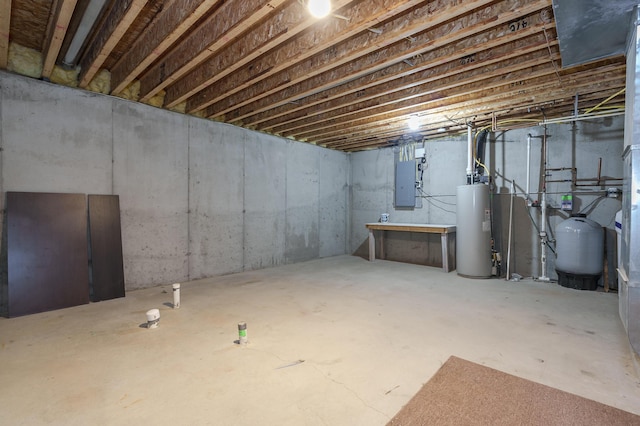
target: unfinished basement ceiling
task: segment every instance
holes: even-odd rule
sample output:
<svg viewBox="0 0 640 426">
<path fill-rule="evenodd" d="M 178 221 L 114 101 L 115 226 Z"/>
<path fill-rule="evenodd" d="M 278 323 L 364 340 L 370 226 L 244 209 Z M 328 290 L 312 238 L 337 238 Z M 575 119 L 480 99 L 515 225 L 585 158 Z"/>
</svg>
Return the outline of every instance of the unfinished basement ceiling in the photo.
<svg viewBox="0 0 640 426">
<path fill-rule="evenodd" d="M 432 0 L 333 0 L 333 14 L 321 20 L 311 17 L 301 0 L 108 0 L 94 25 L 81 20 L 85 11 L 95 9 L 95 0 L 1 0 L 0 34 L 10 27 L 10 43 L 40 52 L 43 65 L 40 77 L 47 79 L 66 61 L 65 67 L 79 70 L 72 85 L 88 89 L 95 76 L 109 72 L 108 93 L 281 136 L 346 151 L 362 150 L 464 130 L 469 120 L 479 127 L 491 125 L 498 129 L 574 114 L 577 96 L 578 114 L 617 94 L 597 111 L 624 103 L 625 61 L 621 54 L 568 68 L 562 66 L 552 0 Z M 12 69 L 9 44 L 0 38 L 0 68 Z M 69 51 L 76 31 L 89 30 L 78 56 Z M 408 129 L 407 120 L 416 115 L 422 127 L 415 133 Z"/>
</svg>

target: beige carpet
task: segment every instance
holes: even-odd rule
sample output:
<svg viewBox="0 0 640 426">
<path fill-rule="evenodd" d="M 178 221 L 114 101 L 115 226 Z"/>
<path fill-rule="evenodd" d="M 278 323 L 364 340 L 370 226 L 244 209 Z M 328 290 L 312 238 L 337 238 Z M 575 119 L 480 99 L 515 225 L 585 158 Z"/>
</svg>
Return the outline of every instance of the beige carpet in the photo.
<svg viewBox="0 0 640 426">
<path fill-rule="evenodd" d="M 599 425 L 640 425 L 640 416 L 556 389 L 508 374 L 452 356 L 403 408 L 397 414 L 388 424 L 394 426 L 421 425 Z"/>
</svg>

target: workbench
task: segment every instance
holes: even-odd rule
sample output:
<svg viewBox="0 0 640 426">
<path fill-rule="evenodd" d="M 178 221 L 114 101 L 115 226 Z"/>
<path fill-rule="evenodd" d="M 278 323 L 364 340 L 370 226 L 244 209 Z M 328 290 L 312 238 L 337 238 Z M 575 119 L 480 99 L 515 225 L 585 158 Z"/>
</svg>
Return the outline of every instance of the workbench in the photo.
<svg viewBox="0 0 640 426">
<path fill-rule="evenodd" d="M 376 257 L 376 248 L 374 231 L 380 231 L 380 258 L 384 260 L 384 237 L 385 231 L 426 233 L 437 234 L 441 234 L 442 262 L 442 267 L 445 272 L 449 272 L 451 270 L 449 266 L 448 245 L 449 234 L 455 234 L 456 230 L 456 225 L 424 224 L 388 223 L 367 223 L 366 226 L 369 231 L 369 260 L 374 261 Z"/>
</svg>

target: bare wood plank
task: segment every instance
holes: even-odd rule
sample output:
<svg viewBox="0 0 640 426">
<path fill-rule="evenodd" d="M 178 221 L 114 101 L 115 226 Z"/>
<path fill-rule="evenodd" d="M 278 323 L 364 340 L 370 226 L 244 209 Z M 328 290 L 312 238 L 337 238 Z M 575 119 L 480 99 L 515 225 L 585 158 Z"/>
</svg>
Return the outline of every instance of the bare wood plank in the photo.
<svg viewBox="0 0 640 426">
<path fill-rule="evenodd" d="M 91 0 L 77 0 L 77 2 L 74 11 L 68 26 L 67 35 L 64 39 L 60 49 L 56 62 L 58 63 L 62 62 L 67 51 L 69 47 L 73 40 L 73 36 L 77 31 L 84 14 Z"/>
<path fill-rule="evenodd" d="M 381 230 L 398 231 L 422 233 L 430 233 L 443 234 L 456 232 L 456 225 L 423 224 L 392 223 L 366 223 L 366 228 L 373 230 Z"/>
<path fill-rule="evenodd" d="M 226 2 L 210 17 L 177 46 L 163 59 L 141 77 L 141 100 L 147 100 L 172 83 L 183 76 L 202 62 L 229 43 L 283 4 L 286 0 L 245 0 L 237 2 Z"/>
<path fill-rule="evenodd" d="M 43 50 L 44 56 L 42 76 L 46 78 L 50 77 L 61 47 L 65 37 L 69 23 L 76 5 L 77 0 L 62 0 L 56 12 L 55 24 L 48 40 Z"/>
<path fill-rule="evenodd" d="M 163 9 L 128 51 L 111 69 L 112 87 L 112 93 L 118 93 L 125 89 L 132 81 L 171 46 L 181 36 L 220 0 L 175 0 L 165 5 Z"/>
<path fill-rule="evenodd" d="M 81 69 L 79 80 L 79 87 L 86 88 L 98 71 L 118 42 L 124 35 L 129 27 L 134 21 L 148 0 L 123 0 L 117 2 L 111 10 L 109 15 L 104 21 L 94 42 L 80 61 Z"/>
<path fill-rule="evenodd" d="M 11 0 L 0 0 L 0 8 L 3 12 L 0 16 L 0 68 L 6 69 L 8 64 L 8 56 L 10 31 L 11 5 Z"/>
<path fill-rule="evenodd" d="M 539 50 L 529 55 L 524 55 L 522 59 L 516 58 L 501 62 L 490 67 L 475 68 L 468 72 L 450 72 L 439 75 L 435 73 L 426 81 L 421 82 L 416 86 L 399 90 L 374 93 L 359 100 L 351 97 L 345 99 L 345 105 L 339 105 L 321 112 L 322 118 L 314 114 L 307 118 L 303 118 L 291 123 L 282 129 L 277 128 L 273 131 L 278 134 L 294 134 L 301 131 L 309 130 L 320 121 L 325 121 L 330 118 L 334 119 L 347 116 L 349 112 L 344 108 L 351 108 L 351 111 L 357 111 L 363 107 L 362 102 L 368 102 L 372 106 L 388 105 L 393 102 L 415 97 L 416 92 L 424 94 L 438 90 L 452 89 L 464 83 L 466 84 L 481 81 L 487 79 L 487 73 L 493 72 L 498 76 L 548 63 L 548 53 L 544 50 Z M 560 59 L 560 54 L 556 50 L 554 58 Z M 426 86 L 429 82 L 433 82 L 432 86 Z M 554 72 L 547 69 L 545 73 Z M 502 64 L 505 68 L 498 68 Z"/>
<path fill-rule="evenodd" d="M 348 125 L 352 131 L 353 123 L 375 119 L 393 112 L 400 111 L 403 116 L 421 112 L 427 109 L 430 114 L 436 113 L 439 107 L 456 98 L 466 97 L 480 93 L 486 94 L 488 90 L 501 87 L 501 94 L 513 92 L 515 87 L 520 93 L 525 93 L 534 85 L 539 82 L 548 82 L 559 86 L 563 84 L 569 85 L 572 79 L 582 77 L 583 73 L 570 73 L 564 71 L 562 83 L 558 81 L 553 68 L 546 65 L 531 70 L 512 74 L 507 77 L 499 75 L 472 84 L 462 84 L 447 91 L 438 90 L 434 91 L 428 91 L 423 95 L 415 96 L 396 102 L 389 102 L 385 105 L 380 105 L 375 101 L 366 102 L 356 108 L 352 107 L 345 108 L 345 113 L 341 118 L 340 122 L 342 126 Z M 338 128 L 336 119 L 329 119 L 325 121 L 319 120 L 322 124 L 314 125 L 315 129 L 303 132 L 295 132 L 295 137 L 316 139 L 327 134 L 334 133 Z M 620 72 L 621 65 L 617 65 L 612 72 Z"/>
<path fill-rule="evenodd" d="M 237 39 L 215 54 L 173 84 L 166 88 L 165 107 L 170 108 L 184 101 L 194 94 L 228 75 L 262 55 L 293 38 L 312 25 L 317 23 L 317 19 L 311 17 L 305 7 L 299 1 L 288 4 L 280 13 L 271 16 L 260 24 L 244 37 Z M 341 0 L 333 4 L 337 8 L 342 7 L 353 0 Z M 141 85 L 146 86 L 144 79 Z"/>
<path fill-rule="evenodd" d="M 291 102 L 242 119 L 243 123 L 257 125 L 262 130 L 272 130 L 277 131 L 300 118 L 325 112 L 325 107 L 332 108 L 334 104 L 349 95 L 355 95 L 359 98 L 369 95 L 372 89 L 390 84 L 397 80 L 405 81 L 409 85 L 420 81 L 420 73 L 458 61 L 461 67 L 470 69 L 504 59 L 504 55 L 516 55 L 516 51 L 526 54 L 542 46 L 547 46 L 547 42 L 543 34 L 533 31 L 534 25 L 525 32 L 514 32 L 505 37 L 499 37 L 496 29 L 489 31 L 487 42 L 474 36 L 432 51 L 417 58 L 412 67 L 402 62 L 343 84 L 303 98 L 293 104 Z M 557 44 L 555 37 L 551 39 L 551 44 Z"/>
<path fill-rule="evenodd" d="M 493 112 L 507 111 L 518 108 L 533 109 L 540 105 L 552 105 L 556 103 L 571 103 L 576 91 L 603 91 L 618 87 L 624 87 L 624 76 L 619 73 L 607 77 L 601 82 L 594 84 L 594 74 L 588 75 L 565 87 L 558 88 L 556 83 L 547 83 L 533 87 L 524 94 L 511 95 L 500 89 L 494 89 L 473 99 L 462 100 L 448 105 L 448 111 L 461 111 L 460 120 L 469 117 L 480 116 L 484 114 L 489 115 Z M 406 133 L 406 115 L 395 119 L 393 125 L 390 121 L 390 117 L 379 117 L 377 123 L 372 121 L 365 127 L 358 125 L 349 127 L 351 136 L 347 142 L 339 133 L 332 138 L 318 138 L 317 143 L 333 148 L 342 149 L 358 145 L 367 138 L 381 138 L 386 137 L 379 130 L 387 131 L 387 141 Z M 433 114 L 440 114 L 443 110 L 437 110 Z"/>
<path fill-rule="evenodd" d="M 310 57 L 317 53 L 329 48 L 336 43 L 346 40 L 365 29 L 402 12 L 419 3 L 419 0 L 371 0 L 367 2 L 357 2 L 352 7 L 341 11 L 350 21 L 332 19 L 319 22 L 315 31 L 310 31 L 302 34 L 292 42 L 277 46 L 274 50 L 252 63 L 250 67 L 245 67 L 207 87 L 200 93 L 189 99 L 187 106 L 188 112 L 195 112 L 201 110 L 220 99 L 220 94 L 231 95 L 246 87 L 274 74 L 286 68 L 296 61 L 300 61 Z"/>
<path fill-rule="evenodd" d="M 461 5 L 454 2 L 447 2 L 439 7 L 440 12 L 435 15 L 429 13 L 427 6 L 412 11 L 410 25 L 405 22 L 404 16 L 395 21 L 390 21 L 385 24 L 382 35 L 378 35 L 375 43 L 369 43 L 372 33 L 362 34 L 350 40 L 341 46 L 339 57 L 333 58 L 332 52 L 324 52 L 306 62 L 299 63 L 283 72 L 248 87 L 230 98 L 228 97 L 207 109 L 207 116 L 214 117 L 224 115 L 228 116 L 230 112 L 251 103 L 251 107 L 242 108 L 232 119 L 240 119 L 253 111 L 260 112 L 283 103 L 271 102 L 274 93 L 340 66 L 339 71 L 326 74 L 315 90 L 321 90 L 385 68 L 392 64 L 410 59 L 429 50 L 434 49 L 492 27 L 512 20 L 550 5 L 550 0 L 540 0 L 533 2 L 522 0 L 512 0 L 479 9 L 485 2 L 465 2 Z M 410 42 L 394 43 L 409 36 L 414 40 Z M 416 18 L 417 11 L 423 11 L 424 15 Z M 478 9 L 467 15 L 463 15 L 473 9 Z M 299 93 L 303 96 L 310 93 Z"/>
<path fill-rule="evenodd" d="M 552 80 L 548 81 L 541 79 L 534 84 L 529 85 L 523 92 L 514 94 L 502 88 L 491 89 L 480 93 L 473 97 L 464 96 L 448 98 L 434 103 L 429 115 L 457 112 L 461 113 L 458 117 L 462 122 L 466 118 L 480 116 L 485 113 L 490 114 L 494 112 L 506 111 L 520 107 L 531 107 L 548 102 L 554 104 L 572 100 L 574 95 L 578 90 L 587 92 L 600 90 L 604 87 L 618 84 L 622 79 L 619 72 L 606 73 L 603 83 L 589 87 L 589 79 L 593 85 L 594 74 L 587 74 L 572 82 L 566 81 L 563 86 Z M 351 141 L 361 137 L 378 136 L 380 131 L 399 129 L 402 133 L 406 133 L 406 120 L 410 110 L 394 111 L 368 119 L 364 119 L 343 126 L 349 131 Z M 312 137 L 315 142 L 332 146 L 334 141 L 342 143 L 343 133 L 336 132 Z"/>
<path fill-rule="evenodd" d="M 538 33 L 524 38 L 498 37 L 486 44 L 474 37 L 465 39 L 460 42 L 448 45 L 422 56 L 430 57 L 418 59 L 423 63 L 410 67 L 403 63 L 394 65 L 381 71 L 371 74 L 305 98 L 301 101 L 302 105 L 296 106 L 289 104 L 253 116 L 249 119 L 243 119 L 243 124 L 259 124 L 259 130 L 268 130 L 280 133 L 298 128 L 313 117 L 351 103 L 361 102 L 384 93 L 432 81 L 470 70 L 479 69 L 518 55 L 524 56 L 548 47 L 547 42 L 542 34 Z M 551 40 L 551 46 L 556 45 L 558 40 Z"/>
<path fill-rule="evenodd" d="M 503 120 L 518 119 L 527 119 L 533 122 L 541 122 L 545 117 L 573 116 L 573 108 L 572 97 L 564 96 L 564 99 L 557 99 L 544 105 L 544 115 L 538 107 L 543 104 L 510 105 L 508 111 L 498 111 L 498 124 Z M 405 133 L 406 128 L 387 129 L 383 130 L 379 128 L 374 137 L 370 136 L 356 136 L 345 138 L 340 142 L 332 143 L 334 149 L 341 149 L 347 151 L 352 151 L 387 145 L 390 141 L 395 140 Z M 615 83 L 610 82 L 599 87 L 585 86 L 586 91 L 580 91 L 581 104 L 586 108 L 597 104 L 610 92 L 611 88 L 616 88 Z M 437 132 L 437 128 L 444 123 L 437 123 L 435 119 L 425 124 L 424 129 L 420 133 L 425 136 L 442 137 L 443 134 Z M 491 124 L 491 114 L 486 114 L 477 117 L 475 122 L 478 128 Z M 466 126 L 463 122 L 459 127 L 449 122 L 449 134 L 454 133 L 466 134 Z M 499 128 L 504 129 L 526 126 L 530 126 L 531 122 L 520 124 L 512 122 L 505 126 L 500 124 Z M 620 100 L 624 102 L 623 95 Z"/>
<path fill-rule="evenodd" d="M 306 120 L 294 130 L 282 133 L 283 135 L 297 137 L 314 130 L 329 129 L 334 125 L 320 123 L 347 117 L 354 118 L 353 112 L 362 117 L 367 111 L 374 110 L 380 111 L 382 107 L 401 108 L 420 98 L 424 99 L 429 93 L 438 98 L 445 90 L 450 97 L 458 92 L 465 95 L 514 82 L 519 83 L 525 79 L 545 75 L 554 74 L 554 69 L 548 65 L 549 60 L 548 53 L 544 50 L 539 50 L 532 54 L 504 61 L 488 66 L 447 77 L 434 75 L 426 82 L 404 89 L 370 97 L 359 102 L 344 106 Z M 556 50 L 554 59 L 560 60 L 560 52 Z"/>
<path fill-rule="evenodd" d="M 356 78 L 350 78 L 353 73 L 352 69 L 357 67 L 352 62 L 308 79 L 294 86 L 283 89 L 247 106 L 225 114 L 225 119 L 229 122 L 241 120 L 245 125 L 263 121 L 268 117 L 271 122 L 278 116 L 276 109 L 293 109 L 291 102 L 300 99 L 302 104 L 308 104 L 321 97 L 324 103 L 333 97 L 339 99 L 348 93 L 349 89 L 362 95 L 363 91 L 371 86 L 375 80 L 380 80 L 378 84 L 387 83 L 394 78 L 406 78 L 411 72 L 415 74 L 454 58 L 464 58 L 469 66 L 481 60 L 479 51 L 534 34 L 551 25 L 540 17 L 541 13 L 536 13 L 522 18 L 527 20 L 527 27 L 519 31 L 505 31 L 505 26 L 500 25 L 470 37 L 439 47 L 435 46 L 432 50 L 412 57 L 408 63 L 398 61 L 381 69 Z M 546 44 L 546 39 L 540 34 L 540 42 Z M 511 51 L 511 55 L 516 55 L 518 51 Z"/>
<path fill-rule="evenodd" d="M 291 14 L 300 14 L 300 9 L 305 19 L 302 25 L 297 25 L 292 28 L 283 25 L 279 22 L 270 23 L 258 31 L 248 34 L 246 39 L 238 43 L 216 62 L 209 62 L 206 68 L 199 70 L 187 79 L 175 91 L 169 90 L 169 95 L 174 102 L 185 99 L 201 90 L 210 90 L 214 83 L 231 74 L 225 67 L 232 67 L 234 74 L 251 60 L 257 59 L 260 55 L 253 54 L 240 61 L 230 64 L 229 58 L 245 57 L 246 52 L 253 52 L 258 46 L 260 54 L 270 51 L 269 57 L 277 67 L 289 58 L 281 52 L 288 46 L 295 53 L 297 61 L 331 45 L 325 40 L 333 38 L 334 42 L 341 41 L 353 34 L 353 23 L 358 21 L 360 25 L 374 25 L 378 20 L 382 19 L 380 13 L 385 13 L 389 16 L 404 10 L 399 1 L 397 10 L 389 11 L 388 0 L 375 0 L 368 4 L 370 15 L 366 16 L 363 10 L 364 6 L 359 4 L 349 9 L 344 9 L 352 0 L 341 0 L 333 3 L 334 9 L 341 9 L 340 13 L 349 19 L 349 24 L 343 20 L 335 19 L 324 20 L 319 22 L 313 18 L 309 18 L 308 12 L 300 7 L 284 10 L 282 21 L 288 21 Z M 198 112 L 215 100 L 208 99 L 208 94 L 203 97 L 196 95 L 193 99 L 189 99 L 187 106 L 187 112 Z M 257 64 L 251 63 L 251 70 L 252 78 L 271 71 L 272 66 L 257 68 Z M 284 45 L 283 41 L 291 39 L 303 29 L 308 27 L 311 23 L 315 23 L 314 31 L 302 35 L 293 42 Z M 381 9 L 376 6 L 384 1 L 388 4 L 386 8 Z M 271 34 L 276 34 L 282 41 L 275 43 Z M 318 38 L 316 34 L 322 34 L 323 38 Z M 189 84 L 188 80 L 193 80 L 195 84 Z M 266 45 L 264 39 L 270 40 Z M 409 0 L 402 0 L 403 3 Z"/>
</svg>

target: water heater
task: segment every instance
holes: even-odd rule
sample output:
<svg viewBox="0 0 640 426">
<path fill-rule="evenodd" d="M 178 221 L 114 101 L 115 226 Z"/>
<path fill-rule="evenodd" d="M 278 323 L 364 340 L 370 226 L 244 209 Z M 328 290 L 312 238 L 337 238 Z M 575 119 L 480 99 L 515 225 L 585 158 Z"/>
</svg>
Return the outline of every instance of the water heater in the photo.
<svg viewBox="0 0 640 426">
<path fill-rule="evenodd" d="M 458 275 L 470 278 L 489 278 L 491 274 L 491 215 L 489 199 L 489 187 L 485 183 L 457 186 L 456 238 L 456 266 Z"/>
</svg>

